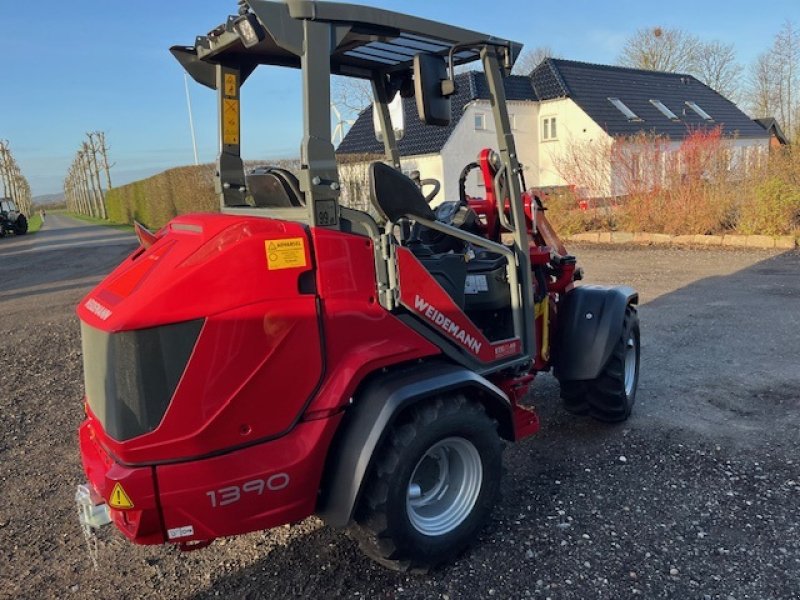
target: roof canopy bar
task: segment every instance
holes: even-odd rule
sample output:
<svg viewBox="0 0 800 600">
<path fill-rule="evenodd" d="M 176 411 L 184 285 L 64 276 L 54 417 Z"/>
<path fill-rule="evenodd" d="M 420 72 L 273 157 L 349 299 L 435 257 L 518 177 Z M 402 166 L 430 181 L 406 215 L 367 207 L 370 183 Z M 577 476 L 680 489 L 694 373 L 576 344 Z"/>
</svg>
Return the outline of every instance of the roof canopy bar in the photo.
<svg viewBox="0 0 800 600">
<path fill-rule="evenodd" d="M 244 0 L 239 15 L 233 16 L 204 36 L 198 36 L 193 47 L 177 46 L 171 51 L 194 79 L 205 86 L 213 88 L 217 84 L 211 63 L 235 62 L 240 69 L 242 85 L 259 64 L 300 68 L 304 36 L 302 22 L 326 23 L 332 31 L 331 72 L 370 80 L 376 72 L 387 74 L 410 71 L 415 54 L 432 53 L 452 57 L 454 66 L 480 60 L 480 46 L 497 45 L 508 47 L 509 62 L 512 66 L 522 48 L 521 44 L 480 33 L 407 15 L 370 7 L 309 0 L 288 0 L 281 2 L 262 0 Z M 459 46 L 471 49 L 453 52 Z"/>
<path fill-rule="evenodd" d="M 336 228 L 340 225 L 338 200 L 340 189 L 335 153 L 331 142 L 330 75 L 341 74 L 371 80 L 383 126 L 387 158 L 398 169 L 399 157 L 386 105 L 399 89 L 410 82 L 416 56 L 435 54 L 449 61 L 450 67 L 486 58 L 487 48 L 495 58 L 487 63 L 496 69 L 499 56 L 507 73 L 519 54 L 522 45 L 476 32 L 375 8 L 310 0 L 287 0 L 283 3 L 264 0 L 240 0 L 240 10 L 206 35 L 197 37 L 194 46 L 177 46 L 171 50 L 187 72 L 198 82 L 217 91 L 220 115 L 220 151 L 217 189 L 226 212 L 249 211 L 251 201 L 240 153 L 240 88 L 259 65 L 273 65 L 302 69 L 304 116 L 299 179 L 310 225 Z M 446 79 L 441 92 L 446 96 L 455 90 L 445 91 Z"/>
</svg>

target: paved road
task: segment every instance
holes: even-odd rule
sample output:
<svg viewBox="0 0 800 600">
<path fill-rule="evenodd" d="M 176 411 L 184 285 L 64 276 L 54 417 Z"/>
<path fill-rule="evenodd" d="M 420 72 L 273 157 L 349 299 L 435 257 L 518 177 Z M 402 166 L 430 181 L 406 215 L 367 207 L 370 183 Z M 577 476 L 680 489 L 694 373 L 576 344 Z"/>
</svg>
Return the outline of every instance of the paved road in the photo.
<svg viewBox="0 0 800 600">
<path fill-rule="evenodd" d="M 8 236 L 0 240 L 0 301 L 35 296 L 86 287 L 99 281 L 112 265 L 133 249 L 136 244 L 134 234 L 109 227 L 94 225 L 62 215 L 49 214 L 39 233 L 23 236 Z"/>
<path fill-rule="evenodd" d="M 800 367 L 800 256 L 796 253 L 678 249 L 575 247 L 590 282 L 629 283 L 642 292 L 643 377 L 634 417 L 622 427 L 608 427 L 567 415 L 560 409 L 556 382 L 547 375 L 537 382 L 530 401 L 539 409 L 544 429 L 535 439 L 507 448 L 502 500 L 478 545 L 455 564 L 423 577 L 390 573 L 365 559 L 346 535 L 323 527 L 317 519 L 216 543 L 206 550 L 184 555 L 168 547 L 133 547 L 110 530 L 100 542 L 100 570 L 92 570 L 71 502 L 75 483 L 83 480 L 74 435 L 83 413 L 79 331 L 73 309 L 85 292 L 133 248 L 132 236 L 53 215 L 36 237 L 0 240 L 0 317 L 4 336 L 0 345 L 0 598 L 415 598 L 499 598 L 606 599 L 645 598 L 764 600 L 800 598 Z"/>
</svg>

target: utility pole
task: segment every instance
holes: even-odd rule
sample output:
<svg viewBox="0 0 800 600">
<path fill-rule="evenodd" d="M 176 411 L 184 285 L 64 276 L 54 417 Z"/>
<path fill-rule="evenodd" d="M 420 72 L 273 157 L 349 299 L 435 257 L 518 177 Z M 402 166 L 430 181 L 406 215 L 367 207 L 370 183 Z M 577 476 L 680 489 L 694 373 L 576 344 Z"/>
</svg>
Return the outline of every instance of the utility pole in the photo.
<svg viewBox="0 0 800 600">
<path fill-rule="evenodd" d="M 184 73 L 184 80 L 190 128 L 192 142 L 194 155 L 194 164 L 199 166 L 199 161 L 193 115 L 192 106 L 189 88 L 189 78 L 187 73 Z"/>
</svg>

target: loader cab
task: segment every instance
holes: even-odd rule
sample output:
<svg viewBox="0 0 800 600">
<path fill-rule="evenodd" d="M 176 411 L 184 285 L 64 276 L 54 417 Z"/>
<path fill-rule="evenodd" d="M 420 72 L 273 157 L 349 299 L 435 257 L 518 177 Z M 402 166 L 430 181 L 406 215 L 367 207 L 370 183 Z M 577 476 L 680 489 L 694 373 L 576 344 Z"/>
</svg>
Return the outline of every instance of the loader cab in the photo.
<svg viewBox="0 0 800 600">
<path fill-rule="evenodd" d="M 533 285 L 520 177 L 503 84 L 521 50 L 521 44 L 408 16 L 393 15 L 391 24 L 381 9 L 306 0 L 288 0 L 284 3 L 248 0 L 237 14 L 190 46 L 173 47 L 171 52 L 196 81 L 216 91 L 218 97 L 220 150 L 217 166 L 216 188 L 223 213 L 281 219 L 370 238 L 374 247 L 378 302 L 463 364 L 481 373 L 530 364 L 535 354 Z M 402 173 L 397 138 L 401 135 L 391 117 L 391 106 L 400 97 L 414 97 L 419 120 L 429 126 L 448 127 L 451 119 L 451 97 L 455 92 L 455 68 L 472 63 L 481 63 L 486 76 L 497 126 L 496 157 L 509 200 L 508 211 L 495 219 L 504 224 L 505 242 L 487 237 L 469 223 L 478 220 L 469 207 L 449 201 L 432 210 L 416 182 Z M 304 115 L 299 169 L 294 172 L 268 165 L 246 169 L 241 156 L 241 139 L 247 132 L 241 121 L 241 88 L 261 65 L 297 68 L 301 73 Z M 372 87 L 374 119 L 386 156 L 369 167 L 369 210 L 358 210 L 341 205 L 341 181 L 332 139 L 331 76 L 345 76 L 368 81 Z M 460 323 L 459 330 L 473 327 L 485 351 L 478 357 L 437 327 L 436 319 Z M 417 284 L 424 276 L 434 282 L 425 294 L 445 293 L 431 323 L 431 310 L 419 308 L 429 301 Z"/>
</svg>

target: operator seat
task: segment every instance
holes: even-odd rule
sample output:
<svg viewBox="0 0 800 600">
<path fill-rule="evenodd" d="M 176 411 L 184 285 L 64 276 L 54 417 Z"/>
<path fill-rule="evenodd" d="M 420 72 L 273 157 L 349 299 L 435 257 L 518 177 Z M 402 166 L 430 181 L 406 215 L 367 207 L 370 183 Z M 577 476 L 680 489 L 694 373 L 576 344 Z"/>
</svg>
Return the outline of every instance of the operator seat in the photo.
<svg viewBox="0 0 800 600">
<path fill-rule="evenodd" d="M 255 206 L 259 208 L 295 208 L 304 206 L 303 195 L 300 190 L 300 185 L 296 176 L 288 170 L 269 166 L 262 166 L 254 169 L 246 175 L 247 187 L 252 195 Z"/>
<path fill-rule="evenodd" d="M 436 221 L 436 215 L 425 199 L 417 184 L 401 172 L 381 162 L 373 162 L 369 168 L 371 202 L 381 215 L 391 223 L 395 223 L 406 217 L 418 217 L 432 221 Z M 458 305 L 463 308 L 465 301 L 465 287 L 467 266 L 465 254 L 452 252 L 435 254 L 428 247 L 413 237 L 405 242 L 407 247 Z"/>
<path fill-rule="evenodd" d="M 419 217 L 432 221 L 436 220 L 436 215 L 426 201 L 419 187 L 406 175 L 382 162 L 373 162 L 369 168 L 371 201 L 380 214 L 390 222 L 394 223 L 406 216 Z"/>
</svg>

